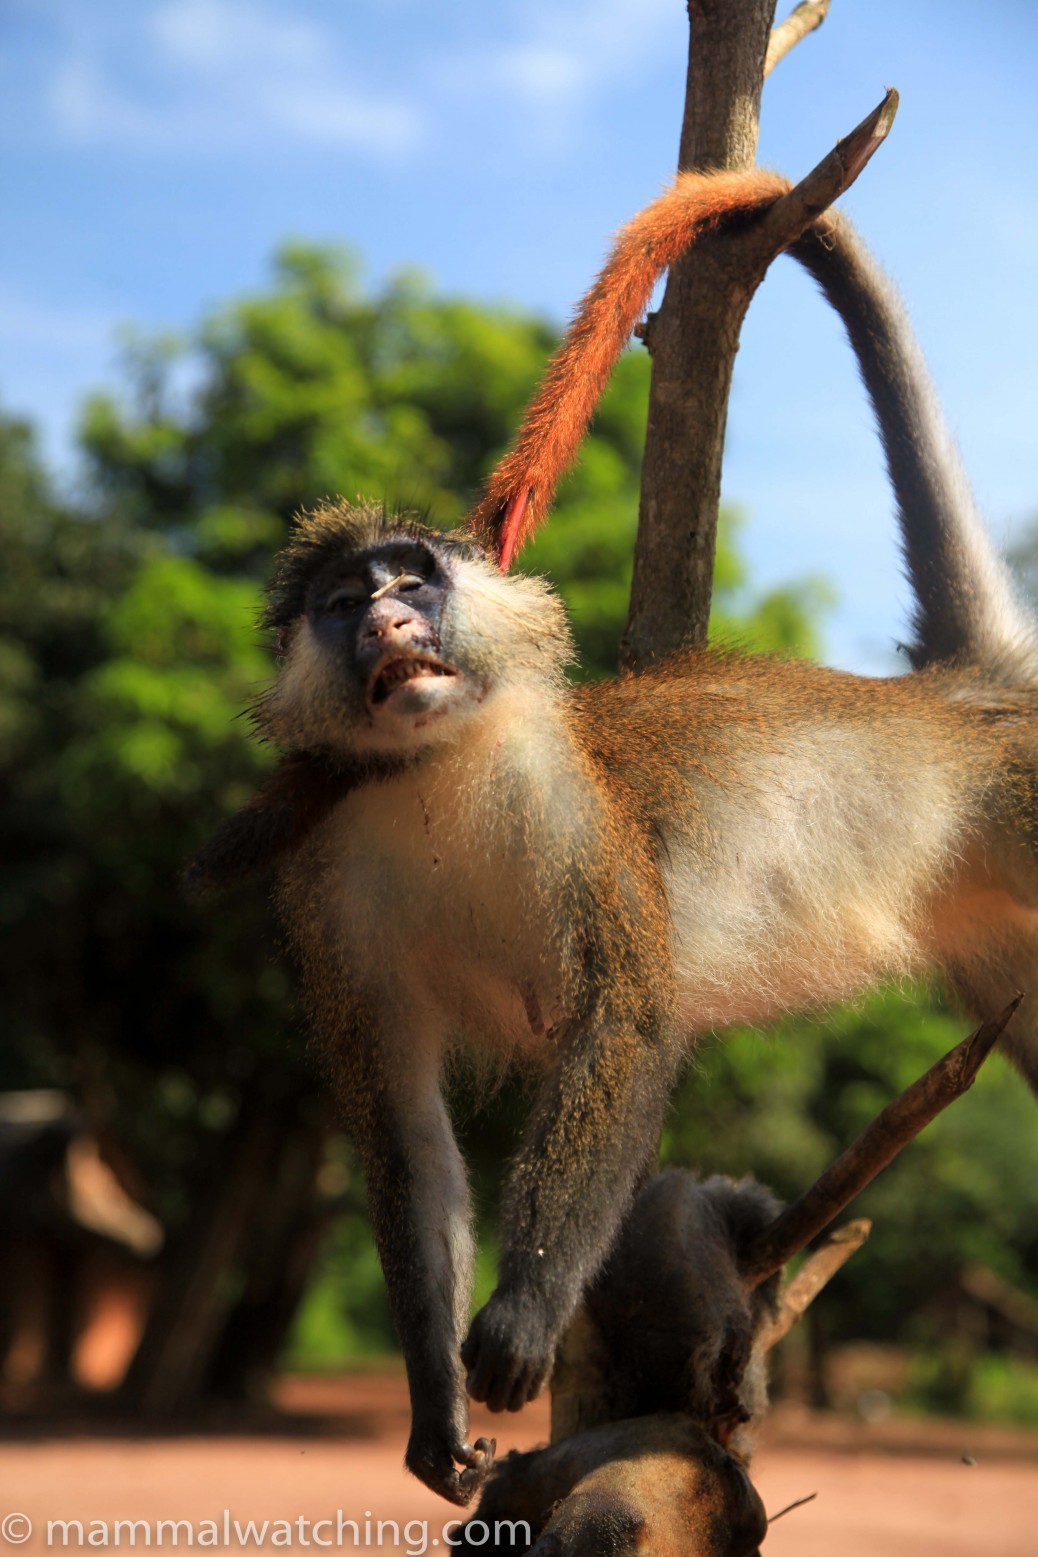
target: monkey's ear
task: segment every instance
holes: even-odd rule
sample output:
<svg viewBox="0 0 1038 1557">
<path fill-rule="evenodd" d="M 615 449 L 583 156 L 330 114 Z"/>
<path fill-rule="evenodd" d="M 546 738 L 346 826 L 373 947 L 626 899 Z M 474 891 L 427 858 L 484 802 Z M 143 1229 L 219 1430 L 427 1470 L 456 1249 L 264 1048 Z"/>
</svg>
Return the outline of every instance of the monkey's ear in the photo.
<svg viewBox="0 0 1038 1557">
<path fill-rule="evenodd" d="M 182 875 L 183 888 L 190 898 L 202 898 L 218 894 L 272 869 L 281 856 L 298 849 L 308 835 L 351 785 L 348 776 L 335 770 L 317 754 L 299 753 L 284 759 L 269 779 L 239 812 L 227 819 L 188 864 Z"/>
<path fill-rule="evenodd" d="M 532 493 L 530 488 L 524 487 L 509 500 L 499 521 L 498 538 L 499 565 L 502 573 L 508 572 L 517 553 L 521 548 L 527 524 L 527 511 Z"/>
</svg>

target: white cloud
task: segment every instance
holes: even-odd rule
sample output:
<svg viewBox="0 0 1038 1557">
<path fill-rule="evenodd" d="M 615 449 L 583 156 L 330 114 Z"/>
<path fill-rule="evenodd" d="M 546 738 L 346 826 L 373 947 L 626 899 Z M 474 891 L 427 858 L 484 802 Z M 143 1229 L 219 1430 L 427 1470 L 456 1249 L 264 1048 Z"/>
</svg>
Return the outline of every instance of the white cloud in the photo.
<svg viewBox="0 0 1038 1557">
<path fill-rule="evenodd" d="M 105 82 L 97 65 L 86 57 L 66 59 L 57 66 L 51 79 L 48 100 L 57 127 L 69 139 L 86 142 L 150 140 L 157 125 L 154 111 L 125 98 Z"/>
<path fill-rule="evenodd" d="M 493 72 L 521 98 L 540 103 L 547 99 L 567 99 L 588 88 L 588 63 L 577 51 L 541 42 L 532 42 L 519 45 L 499 57 Z"/>
<path fill-rule="evenodd" d="M 151 27 L 157 41 L 173 56 L 191 68 L 216 71 L 242 65 L 313 70 L 327 54 L 327 40 L 321 27 L 241 0 L 171 0 L 154 11 Z"/>
<path fill-rule="evenodd" d="M 415 145 L 419 135 L 419 118 L 411 108 L 391 99 L 383 99 L 337 88 L 310 86 L 303 90 L 286 84 L 268 92 L 266 107 L 272 119 L 287 133 L 299 139 L 330 145 L 355 146 L 376 146 L 385 154 L 404 155 Z"/>
<path fill-rule="evenodd" d="M 566 118 L 590 95 L 605 92 L 640 61 L 655 54 L 669 35 L 680 36 L 685 24 L 673 0 L 561 0 L 552 3 L 541 2 L 522 6 L 517 29 L 492 48 L 470 50 L 455 62 L 454 71 L 467 77 L 478 87 L 506 90 L 527 107 L 558 112 Z"/>
<path fill-rule="evenodd" d="M 124 150 L 221 153 L 305 143 L 393 158 L 408 152 L 420 139 L 422 123 L 412 103 L 397 94 L 360 86 L 343 59 L 333 33 L 311 21 L 299 21 L 284 9 L 239 0 L 168 0 L 155 8 L 138 10 L 132 34 L 74 28 L 68 34 L 65 56 L 52 72 L 47 98 L 53 125 L 63 139 L 95 145 L 117 144 Z"/>
<path fill-rule="evenodd" d="M 74 145 L 117 147 L 123 152 L 176 155 L 263 154 L 273 147 L 320 146 L 392 161 L 430 144 L 435 127 L 450 135 L 473 109 L 482 121 L 497 106 L 515 116 L 533 138 L 560 144 L 585 121 L 589 102 L 607 102 L 620 83 L 668 48 L 684 49 L 685 21 L 676 0 L 512 0 L 490 15 L 466 17 L 467 6 L 444 16 L 441 44 L 411 43 L 405 15 L 413 0 L 377 0 L 368 0 L 364 28 L 351 0 L 338 18 L 326 19 L 305 2 L 293 8 L 290 0 L 137 0 L 131 7 L 118 0 L 34 0 L 49 13 L 53 42 L 49 75 L 36 84 L 5 133 L 7 140 L 40 134 L 39 108 L 46 116 L 42 131 Z M 379 38 L 378 63 L 392 59 L 393 76 L 371 71 L 371 37 Z M 353 40 L 368 36 L 364 57 Z"/>
</svg>

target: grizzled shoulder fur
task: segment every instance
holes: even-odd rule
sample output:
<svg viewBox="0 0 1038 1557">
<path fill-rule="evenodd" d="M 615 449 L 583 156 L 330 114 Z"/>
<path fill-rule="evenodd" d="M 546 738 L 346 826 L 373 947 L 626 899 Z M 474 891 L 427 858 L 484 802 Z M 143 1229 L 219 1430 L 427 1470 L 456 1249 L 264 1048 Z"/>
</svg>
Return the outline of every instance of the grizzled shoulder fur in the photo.
<svg viewBox="0 0 1038 1557">
<path fill-rule="evenodd" d="M 347 763 L 323 751 L 300 751 L 284 757 L 269 778 L 240 810 L 226 820 L 183 871 L 183 886 L 188 896 L 201 898 L 217 894 L 274 869 L 281 859 L 298 849 L 313 830 L 346 794 L 366 783 L 386 778 L 404 767 L 403 760 L 377 759 Z"/>
</svg>

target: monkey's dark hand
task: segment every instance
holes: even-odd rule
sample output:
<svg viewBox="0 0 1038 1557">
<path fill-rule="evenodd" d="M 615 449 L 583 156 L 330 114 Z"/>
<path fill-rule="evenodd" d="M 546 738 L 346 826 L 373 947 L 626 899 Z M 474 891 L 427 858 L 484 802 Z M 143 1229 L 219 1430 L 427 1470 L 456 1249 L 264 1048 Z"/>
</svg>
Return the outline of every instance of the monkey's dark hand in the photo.
<svg viewBox="0 0 1038 1557">
<path fill-rule="evenodd" d="M 471 1445 L 463 1440 L 460 1433 L 444 1432 L 442 1420 L 425 1422 L 415 1419 L 404 1458 L 407 1469 L 432 1490 L 457 1506 L 466 1507 L 480 1490 L 494 1463 L 496 1440 L 480 1437 Z"/>
<path fill-rule="evenodd" d="M 557 1337 L 542 1306 L 534 1300 L 498 1290 L 475 1317 L 461 1351 L 462 1360 L 468 1371 L 467 1388 L 472 1399 L 486 1403 L 492 1411 L 517 1411 L 540 1392 L 552 1369 Z"/>
</svg>

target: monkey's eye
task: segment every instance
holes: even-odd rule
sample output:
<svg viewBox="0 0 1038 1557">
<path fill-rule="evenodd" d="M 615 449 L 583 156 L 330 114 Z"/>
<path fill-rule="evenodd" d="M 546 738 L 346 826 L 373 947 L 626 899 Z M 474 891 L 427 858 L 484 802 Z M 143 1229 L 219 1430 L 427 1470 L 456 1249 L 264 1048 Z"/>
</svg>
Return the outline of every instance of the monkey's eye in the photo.
<svg viewBox="0 0 1038 1557">
<path fill-rule="evenodd" d="M 350 577 L 337 586 L 326 598 L 323 609 L 331 613 L 348 611 L 362 604 L 369 598 L 370 590 L 361 577 Z"/>
<path fill-rule="evenodd" d="M 402 569 L 394 576 L 390 578 L 377 588 L 372 591 L 370 597 L 371 601 L 377 601 L 391 594 L 396 595 L 401 593 L 413 591 L 423 586 L 428 581 L 425 576 Z"/>
</svg>

